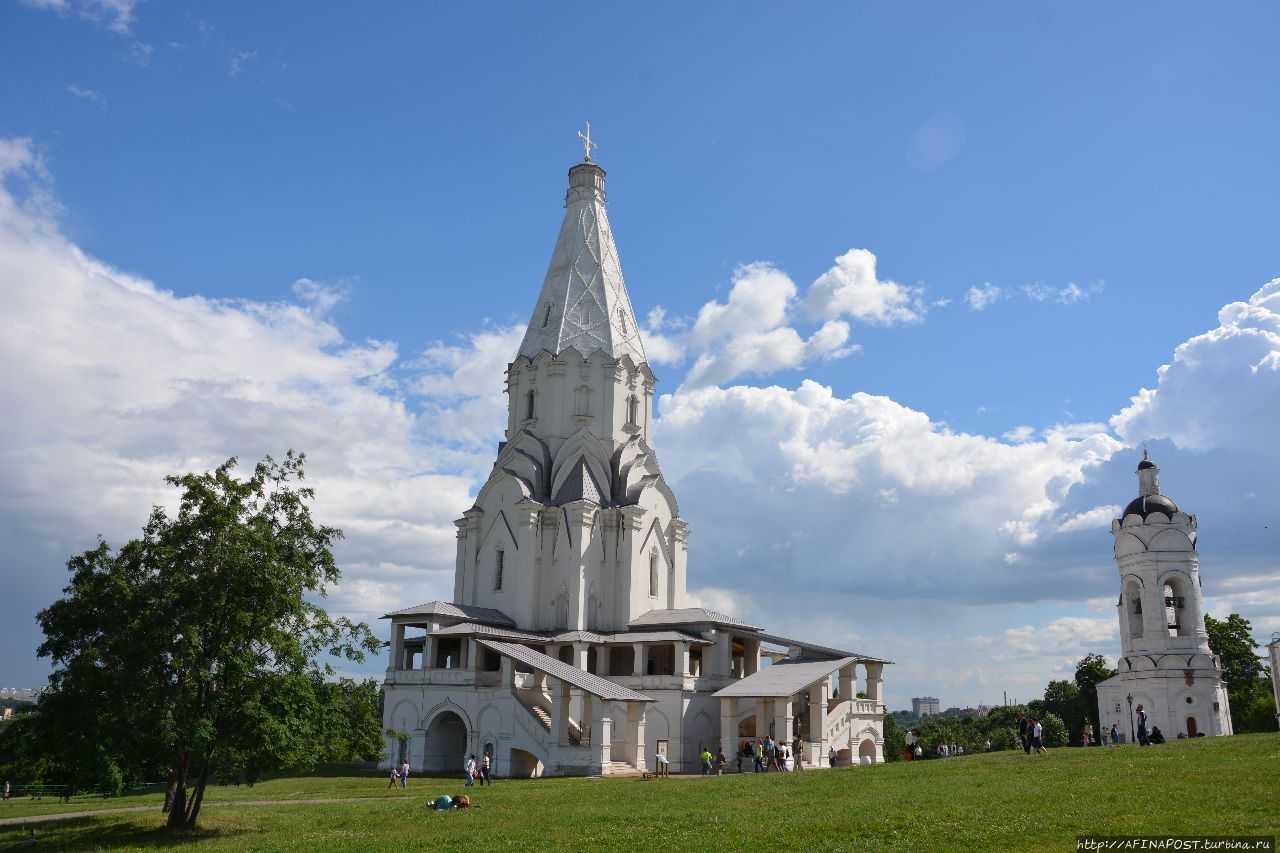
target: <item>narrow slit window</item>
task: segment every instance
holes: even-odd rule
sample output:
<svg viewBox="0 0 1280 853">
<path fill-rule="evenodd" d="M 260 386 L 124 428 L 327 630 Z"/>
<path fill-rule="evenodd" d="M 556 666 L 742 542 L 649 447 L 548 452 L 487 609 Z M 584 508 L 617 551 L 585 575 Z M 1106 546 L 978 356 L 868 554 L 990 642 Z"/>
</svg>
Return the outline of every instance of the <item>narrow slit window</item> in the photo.
<svg viewBox="0 0 1280 853">
<path fill-rule="evenodd" d="M 649 569 L 649 595 L 656 598 L 658 594 L 658 561 L 656 552 L 650 554 Z"/>
<path fill-rule="evenodd" d="M 505 555 L 503 550 L 499 549 L 496 553 L 494 585 L 494 589 L 499 592 L 503 587 Z"/>
<path fill-rule="evenodd" d="M 544 328 L 548 326 L 551 318 L 553 308 L 551 303 L 548 303 L 545 310 L 544 317 L 542 324 Z"/>
<path fill-rule="evenodd" d="M 526 419 L 533 419 L 535 416 L 535 392 L 531 390 L 527 392 L 526 399 Z"/>
</svg>

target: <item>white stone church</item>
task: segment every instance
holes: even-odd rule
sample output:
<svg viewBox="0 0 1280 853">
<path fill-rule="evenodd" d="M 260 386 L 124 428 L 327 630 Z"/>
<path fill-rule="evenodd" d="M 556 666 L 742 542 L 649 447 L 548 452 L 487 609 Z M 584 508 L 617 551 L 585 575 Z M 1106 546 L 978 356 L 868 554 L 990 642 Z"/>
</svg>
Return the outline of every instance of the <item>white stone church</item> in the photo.
<svg viewBox="0 0 1280 853">
<path fill-rule="evenodd" d="M 1104 733 L 1114 725 L 1127 741 L 1132 743 L 1137 726 L 1136 711 L 1141 704 L 1148 716 L 1148 728 L 1159 727 L 1165 738 L 1232 735 L 1228 697 L 1218 657 L 1211 652 L 1205 627 L 1197 545 L 1198 529 L 1197 517 L 1184 513 L 1174 501 L 1160 493 L 1159 469 L 1145 454 L 1138 466 L 1139 494 L 1111 524 L 1115 557 L 1120 574 L 1121 592 L 1117 603 L 1122 649 L 1117 675 L 1098 685 L 1099 720 Z"/>
<path fill-rule="evenodd" d="M 416 772 L 458 773 L 467 754 L 490 755 L 498 776 L 636 773 L 652 767 L 656 753 L 665 753 L 674 772 L 697 770 L 700 751 L 723 749 L 732 771 L 741 742 L 760 735 L 802 745 L 797 754 L 807 767 L 883 762 L 883 668 L 887 660 L 781 636 L 691 603 L 686 590 L 688 528 L 649 439 L 655 388 L 606 213 L 605 171 L 590 161 L 590 140 L 586 160 L 570 169 L 563 222 L 526 334 L 507 372 L 508 425 L 490 476 L 457 524 L 457 550 L 453 600 L 431 602 L 390 613 L 392 641 L 384 689 L 384 729 L 402 734 L 388 737 L 388 761 L 407 759 Z"/>
</svg>

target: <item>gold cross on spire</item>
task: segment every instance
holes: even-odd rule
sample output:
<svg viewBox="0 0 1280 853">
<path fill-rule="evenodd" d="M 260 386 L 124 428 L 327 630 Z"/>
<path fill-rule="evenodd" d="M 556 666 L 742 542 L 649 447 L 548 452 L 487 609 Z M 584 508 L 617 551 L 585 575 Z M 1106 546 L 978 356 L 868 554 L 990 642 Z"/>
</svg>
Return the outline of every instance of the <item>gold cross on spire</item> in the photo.
<svg viewBox="0 0 1280 853">
<path fill-rule="evenodd" d="M 586 121 L 586 134 L 579 130 L 577 133 L 578 138 L 582 141 L 584 149 L 584 162 L 592 162 L 591 150 L 599 147 L 591 138 L 590 122 Z"/>
</svg>

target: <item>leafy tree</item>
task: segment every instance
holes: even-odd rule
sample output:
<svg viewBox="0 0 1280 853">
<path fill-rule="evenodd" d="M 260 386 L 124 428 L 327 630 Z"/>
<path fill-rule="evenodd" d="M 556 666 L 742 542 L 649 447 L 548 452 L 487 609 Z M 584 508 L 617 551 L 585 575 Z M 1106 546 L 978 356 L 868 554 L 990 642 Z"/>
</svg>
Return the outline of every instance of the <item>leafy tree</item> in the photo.
<svg viewBox="0 0 1280 853">
<path fill-rule="evenodd" d="M 1045 691 L 1043 704 L 1046 714 L 1056 715 L 1065 723 L 1068 734 L 1066 742 L 1075 743 L 1080 741 L 1080 734 L 1087 719 L 1079 688 L 1073 681 L 1055 680 L 1049 682 Z"/>
<path fill-rule="evenodd" d="M 290 451 L 281 463 L 266 457 L 246 480 L 234 477 L 235 458 L 211 472 L 165 478 L 182 492 L 176 517 L 156 506 L 140 536 L 113 552 L 105 542 L 69 560 L 70 580 L 63 597 L 38 615 L 46 638 L 39 651 L 56 666 L 37 713 L 42 743 L 65 780 L 76 785 L 168 774 L 169 825 L 175 828 L 195 827 L 208 780 L 252 779 L 270 769 L 312 766 L 323 755 L 326 720 L 342 690 L 326 690 L 322 677 L 331 670 L 317 661 L 325 654 L 357 661 L 380 646 L 365 624 L 331 618 L 307 596 L 321 594 L 340 577 L 330 548 L 342 533 L 311 520 L 312 489 L 301 487 L 305 456 Z"/>
<path fill-rule="evenodd" d="M 901 761 L 906 748 L 905 737 L 905 732 L 900 728 L 892 715 L 886 715 L 884 721 L 884 756 L 886 762 Z"/>
<path fill-rule="evenodd" d="M 1096 654 L 1089 654 L 1076 663 L 1075 683 L 1079 691 L 1086 721 L 1092 724 L 1095 736 L 1099 736 L 1101 731 L 1097 696 L 1097 684 L 1116 675 L 1117 671 L 1108 667 L 1104 657 Z"/>
<path fill-rule="evenodd" d="M 1255 651 L 1258 644 L 1253 640 L 1250 621 L 1233 612 L 1223 621 L 1206 614 L 1205 623 L 1211 651 L 1221 658 L 1223 677 L 1226 682 L 1231 712 L 1233 729 L 1238 732 L 1251 731 L 1251 710 L 1256 701 L 1270 689 L 1267 680 L 1268 671 Z"/>
<path fill-rule="evenodd" d="M 1042 739 L 1045 747 L 1059 747 L 1068 745 L 1068 730 L 1064 722 L 1057 714 L 1050 712 L 1039 718 L 1042 728 Z"/>
</svg>

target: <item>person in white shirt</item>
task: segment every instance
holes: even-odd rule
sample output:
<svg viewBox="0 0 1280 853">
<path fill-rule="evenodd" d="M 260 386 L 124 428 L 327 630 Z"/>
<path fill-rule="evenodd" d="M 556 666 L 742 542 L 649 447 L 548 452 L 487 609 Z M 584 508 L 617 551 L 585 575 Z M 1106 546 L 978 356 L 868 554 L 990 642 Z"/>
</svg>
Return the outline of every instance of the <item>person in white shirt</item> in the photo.
<svg viewBox="0 0 1280 853">
<path fill-rule="evenodd" d="M 465 765 L 465 786 L 473 786 L 476 767 L 476 761 L 474 753 L 467 758 Z"/>
<path fill-rule="evenodd" d="M 410 771 L 410 765 L 407 759 L 401 762 L 400 771 L 400 784 L 402 788 L 407 788 L 407 781 Z"/>
<path fill-rule="evenodd" d="M 1039 720 L 1034 720 L 1032 731 L 1032 745 L 1035 752 L 1043 754 L 1047 754 L 1047 750 L 1043 743 L 1043 727 Z"/>
</svg>

